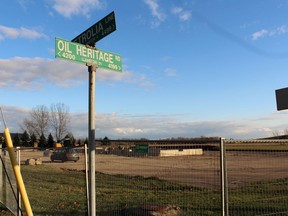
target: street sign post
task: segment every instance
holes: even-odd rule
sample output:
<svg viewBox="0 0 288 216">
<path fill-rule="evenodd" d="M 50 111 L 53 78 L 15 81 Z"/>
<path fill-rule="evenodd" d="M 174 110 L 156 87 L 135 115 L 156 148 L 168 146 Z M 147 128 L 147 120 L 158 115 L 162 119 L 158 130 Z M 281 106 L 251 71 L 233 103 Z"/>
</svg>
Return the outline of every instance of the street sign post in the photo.
<svg viewBox="0 0 288 216">
<path fill-rule="evenodd" d="M 56 38 L 55 53 L 55 57 L 88 65 L 89 79 L 89 120 L 88 124 L 89 136 L 89 176 L 87 192 L 88 196 L 88 202 L 87 204 L 89 216 L 96 216 L 96 197 L 95 156 L 96 152 L 95 133 L 95 79 L 96 67 L 122 72 L 122 60 L 120 55 L 101 50 L 95 48 L 95 43 L 116 30 L 115 14 L 112 12 L 79 35 L 72 40 L 72 42 L 58 38 Z"/>
<path fill-rule="evenodd" d="M 72 42 L 75 42 L 80 43 L 85 45 L 87 44 L 91 45 L 91 44 L 95 43 L 103 38 L 116 30 L 116 26 L 115 15 L 114 11 L 99 21 L 83 32 L 72 40 Z"/>
<path fill-rule="evenodd" d="M 98 67 L 105 69 L 113 70 L 119 72 L 123 71 L 122 70 L 122 59 L 120 55 L 97 49 L 92 49 L 87 47 L 87 46 L 80 44 L 61 39 L 56 37 L 55 50 L 55 54 L 56 58 L 59 58 L 84 64 L 95 65 Z"/>
</svg>

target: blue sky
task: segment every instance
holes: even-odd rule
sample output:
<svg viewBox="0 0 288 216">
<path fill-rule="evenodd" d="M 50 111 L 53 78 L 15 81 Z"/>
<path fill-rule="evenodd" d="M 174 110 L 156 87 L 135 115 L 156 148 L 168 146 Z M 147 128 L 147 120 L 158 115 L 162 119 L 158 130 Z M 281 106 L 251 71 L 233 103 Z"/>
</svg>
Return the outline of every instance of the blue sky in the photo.
<svg viewBox="0 0 288 216">
<path fill-rule="evenodd" d="M 87 67 L 76 63 L 55 59 L 55 37 L 70 40 L 111 12 L 115 12 L 117 30 L 98 42 L 95 47 L 122 55 L 123 73 L 98 69 L 96 75 L 96 137 L 123 138 L 147 138 L 154 139 L 172 137 L 220 136 L 228 138 L 246 139 L 270 136 L 276 133 L 283 134 L 288 124 L 287 111 L 278 112 L 276 108 L 275 89 L 288 87 L 288 0 L 257 0 L 253 1 L 219 0 L 208 1 L 204 0 L 140 0 L 136 1 L 66 0 L 5 0 L 0 10 L 0 91 L 1 105 L 11 132 L 21 132 L 19 125 L 33 107 L 61 102 L 69 107 L 71 115 L 70 131 L 77 137 L 87 137 L 88 85 L 88 76 Z"/>
</svg>

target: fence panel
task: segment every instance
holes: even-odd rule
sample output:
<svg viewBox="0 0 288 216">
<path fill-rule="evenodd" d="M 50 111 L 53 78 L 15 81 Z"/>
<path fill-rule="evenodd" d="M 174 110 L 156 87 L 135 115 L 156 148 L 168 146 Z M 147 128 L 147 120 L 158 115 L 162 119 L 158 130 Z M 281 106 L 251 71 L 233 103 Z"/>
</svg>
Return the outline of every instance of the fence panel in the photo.
<svg viewBox="0 0 288 216">
<path fill-rule="evenodd" d="M 167 213 L 174 215 L 190 216 L 223 215 L 221 211 L 221 183 L 220 178 L 221 172 L 220 167 L 220 140 L 216 142 L 208 143 L 163 143 L 159 144 L 149 143 L 148 149 L 145 143 L 140 145 L 132 144 L 111 144 L 107 146 L 97 146 L 96 157 L 96 208 L 97 216 L 141 216 L 157 215 L 156 212 Z M 225 140 L 226 148 L 225 158 L 227 167 L 226 172 L 228 179 L 228 203 L 229 215 L 237 216 L 243 215 L 248 216 L 288 215 L 288 144 L 284 143 L 267 143 L 261 144 L 253 143 L 243 144 Z M 87 215 L 87 208 L 85 176 L 85 161 L 83 154 L 77 163 L 56 161 L 52 163 L 49 157 L 51 151 L 40 151 L 33 149 L 22 149 L 21 154 L 21 170 L 34 215 Z M 14 200 L 13 193 L 9 189 L 1 174 L 1 202 L 7 201 L 8 197 Z M 29 158 L 40 159 L 42 163 L 35 165 L 26 165 Z M 0 172 L 3 173 L 3 166 Z M 7 167 L 11 170 L 11 165 Z"/>
<path fill-rule="evenodd" d="M 130 145 L 115 146 L 104 151 L 98 150 L 96 157 L 96 191 L 97 215 L 123 215 L 127 216 L 132 215 L 152 215 L 158 212 L 174 213 L 175 216 L 178 211 L 182 215 L 192 216 L 195 215 L 219 215 L 221 210 L 220 178 L 219 171 L 219 150 L 214 146 L 210 149 L 205 148 L 206 145 L 197 144 L 186 146 L 182 144 L 171 146 L 171 142 L 160 144 L 163 146 L 149 145 L 149 152 L 145 152 L 146 147 L 143 145 L 134 147 Z M 219 142 L 214 145 L 219 148 Z"/>
<path fill-rule="evenodd" d="M 52 162 L 51 163 L 50 156 L 54 150 L 42 150 L 27 148 L 21 148 L 21 171 L 28 196 L 32 209 L 34 215 L 40 216 L 53 215 L 61 216 L 76 215 L 87 215 L 87 205 L 85 179 L 85 163 L 84 156 L 80 153 L 80 160 L 76 162 L 70 161 L 63 162 L 59 160 Z M 23 214 L 25 215 L 25 208 L 22 208 Z"/>
<path fill-rule="evenodd" d="M 0 150 L 1 155 L 0 162 L 0 202 L 8 209 L 15 214 L 17 214 L 18 207 L 17 199 L 14 197 L 17 196 L 17 186 L 16 182 L 11 163 L 8 153 L 8 152 L 4 151 Z"/>
<path fill-rule="evenodd" d="M 272 143 L 249 143 L 251 144 L 226 145 L 227 150 L 226 154 L 227 158 L 227 167 L 229 194 L 229 211 L 230 215 L 260 216 L 277 215 L 288 215 L 288 147 L 286 144 Z"/>
</svg>

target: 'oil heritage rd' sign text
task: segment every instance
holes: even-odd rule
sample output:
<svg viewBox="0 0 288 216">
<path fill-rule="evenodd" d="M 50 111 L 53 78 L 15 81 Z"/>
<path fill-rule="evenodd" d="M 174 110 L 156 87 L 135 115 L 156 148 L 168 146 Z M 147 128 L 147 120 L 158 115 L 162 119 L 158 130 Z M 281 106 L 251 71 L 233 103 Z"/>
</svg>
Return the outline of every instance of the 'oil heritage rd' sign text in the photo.
<svg viewBox="0 0 288 216">
<path fill-rule="evenodd" d="M 103 38 L 111 33 L 116 30 L 116 26 L 115 15 L 114 11 L 113 11 L 105 17 L 83 32 L 72 40 L 72 42 L 80 43 L 86 45 L 86 44 L 91 45 L 92 45 Z"/>
<path fill-rule="evenodd" d="M 115 54 L 105 51 L 97 49 L 89 48 L 86 46 L 81 44 L 75 43 L 65 40 L 58 38 L 56 38 L 55 57 L 76 62 L 84 64 L 92 64 L 96 65 L 101 68 L 112 70 L 119 72 L 122 72 L 122 59 L 120 55 Z"/>
</svg>

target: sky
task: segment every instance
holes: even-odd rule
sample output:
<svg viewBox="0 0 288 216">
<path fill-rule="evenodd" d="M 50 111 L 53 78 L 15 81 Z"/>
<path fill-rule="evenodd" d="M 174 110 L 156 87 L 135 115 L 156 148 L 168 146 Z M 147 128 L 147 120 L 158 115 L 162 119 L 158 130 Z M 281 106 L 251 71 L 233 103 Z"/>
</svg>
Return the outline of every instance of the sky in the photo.
<svg viewBox="0 0 288 216">
<path fill-rule="evenodd" d="M 98 68 L 96 72 L 95 134 L 96 138 L 108 137 L 112 139 L 139 138 L 158 139 L 174 137 L 187 137 L 213 136 L 237 139 L 249 139 L 266 137 L 284 133 L 288 127 L 288 111 L 277 111 L 275 90 L 288 87 L 288 0 L 245 0 L 241 1 L 231 0 L 124 0 L 120 1 L 96 0 L 3 0 L 0 9 L 0 102 L 10 132 L 22 132 L 21 125 L 33 108 L 44 105 L 48 107 L 52 104 L 63 103 L 69 108 L 71 119 L 68 129 L 77 137 L 88 137 L 88 71 L 85 65 L 55 58 L 55 37 L 71 40 L 110 13 L 115 11 L 116 31 L 96 43 L 96 48 L 118 54 L 122 57 L 123 72 L 116 72 Z"/>
</svg>

